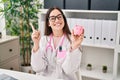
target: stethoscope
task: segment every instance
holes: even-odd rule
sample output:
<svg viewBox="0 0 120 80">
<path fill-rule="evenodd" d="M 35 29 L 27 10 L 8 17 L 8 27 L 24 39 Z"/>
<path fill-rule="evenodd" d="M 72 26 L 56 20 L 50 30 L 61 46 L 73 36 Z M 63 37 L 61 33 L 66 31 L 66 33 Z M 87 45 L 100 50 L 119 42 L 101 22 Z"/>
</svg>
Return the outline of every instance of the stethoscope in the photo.
<svg viewBox="0 0 120 80">
<path fill-rule="evenodd" d="M 51 49 L 51 52 L 53 52 L 53 48 L 51 44 L 51 42 L 53 39 L 53 34 L 51 34 L 50 37 L 50 39 L 47 44 L 46 48 L 46 52 L 49 50 L 47 49 Z M 59 45 L 59 50 L 62 50 L 63 40 L 64 42 L 65 35 L 63 35 L 61 39 L 61 41 Z M 57 49 L 57 48 L 56 47 L 56 49 Z"/>
<path fill-rule="evenodd" d="M 51 42 L 53 39 L 53 33 L 52 35 L 51 33 L 50 38 L 47 44 L 46 49 L 46 53 L 49 53 L 47 54 L 51 53 L 55 52 L 54 51 L 58 53 L 58 49 L 59 47 L 59 51 L 62 51 L 62 47 L 65 36 L 65 35 L 62 36 L 61 41 L 60 43 L 58 48 L 56 48 L 56 50 L 54 50 L 51 44 Z M 48 58 L 46 57 L 42 57 L 42 59 L 44 59 L 47 63 L 48 65 L 49 63 Z M 50 49 L 50 53 L 49 51 Z M 57 55 L 56 53 L 55 55 Z"/>
</svg>

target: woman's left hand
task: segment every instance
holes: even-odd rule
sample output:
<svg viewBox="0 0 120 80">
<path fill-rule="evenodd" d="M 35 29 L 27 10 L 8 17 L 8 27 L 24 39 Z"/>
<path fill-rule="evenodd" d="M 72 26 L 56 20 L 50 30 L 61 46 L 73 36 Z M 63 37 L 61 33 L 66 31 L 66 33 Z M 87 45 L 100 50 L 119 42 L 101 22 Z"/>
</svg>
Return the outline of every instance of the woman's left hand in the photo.
<svg viewBox="0 0 120 80">
<path fill-rule="evenodd" d="M 71 38 L 72 41 L 71 46 L 72 50 L 76 49 L 76 48 L 80 47 L 84 37 L 84 31 L 83 29 L 83 33 L 79 35 L 74 35 L 74 31 L 72 29 Z"/>
</svg>

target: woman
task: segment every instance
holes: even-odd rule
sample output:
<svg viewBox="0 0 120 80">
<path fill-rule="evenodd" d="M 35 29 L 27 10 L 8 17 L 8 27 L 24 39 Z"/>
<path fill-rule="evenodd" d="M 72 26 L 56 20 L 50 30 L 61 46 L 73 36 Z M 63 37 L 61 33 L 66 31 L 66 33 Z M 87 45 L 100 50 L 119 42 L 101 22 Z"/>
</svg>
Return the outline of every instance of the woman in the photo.
<svg viewBox="0 0 120 80">
<path fill-rule="evenodd" d="M 76 72 L 77 72 L 80 66 L 81 56 L 82 55 L 80 47 L 81 43 L 83 39 L 83 34 L 82 34 L 79 36 L 74 35 L 74 31 L 70 32 L 65 16 L 61 10 L 62 9 L 56 8 L 58 7 L 54 7 L 49 9 L 46 15 L 45 22 L 45 36 L 40 37 L 40 32 L 36 30 L 33 27 L 32 39 L 34 43 L 34 45 L 32 51 L 31 61 L 31 65 L 33 69 L 36 73 L 36 74 L 43 75 L 49 77 L 53 77 L 57 79 L 70 80 L 78 80 L 77 75 L 76 77 Z M 84 34 L 84 31 L 83 32 Z"/>
</svg>

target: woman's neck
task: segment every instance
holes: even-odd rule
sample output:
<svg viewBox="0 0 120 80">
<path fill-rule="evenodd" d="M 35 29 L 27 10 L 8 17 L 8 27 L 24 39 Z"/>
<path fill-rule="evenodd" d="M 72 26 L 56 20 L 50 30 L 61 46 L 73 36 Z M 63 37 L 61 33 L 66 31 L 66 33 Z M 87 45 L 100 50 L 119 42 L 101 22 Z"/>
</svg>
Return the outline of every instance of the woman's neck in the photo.
<svg viewBox="0 0 120 80">
<path fill-rule="evenodd" d="M 54 46 L 55 50 L 58 45 L 60 40 L 63 35 L 63 30 L 62 32 L 58 31 L 59 32 L 53 32 L 53 38 Z"/>
<path fill-rule="evenodd" d="M 59 32 L 61 31 L 54 31 L 53 34 L 54 37 L 59 37 L 63 36 L 63 31 Z"/>
</svg>

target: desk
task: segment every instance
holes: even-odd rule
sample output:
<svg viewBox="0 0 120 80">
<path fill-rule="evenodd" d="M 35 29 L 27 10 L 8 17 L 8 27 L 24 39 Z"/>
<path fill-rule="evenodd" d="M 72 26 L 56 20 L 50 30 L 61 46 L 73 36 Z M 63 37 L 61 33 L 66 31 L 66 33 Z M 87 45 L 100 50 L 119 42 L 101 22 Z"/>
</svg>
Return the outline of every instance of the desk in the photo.
<svg viewBox="0 0 120 80">
<path fill-rule="evenodd" d="M 6 74 L 15 78 L 19 80 L 63 80 L 61 79 L 48 78 L 40 75 L 38 75 L 26 73 L 15 71 L 3 69 L 0 69 L 0 74 Z"/>
</svg>

